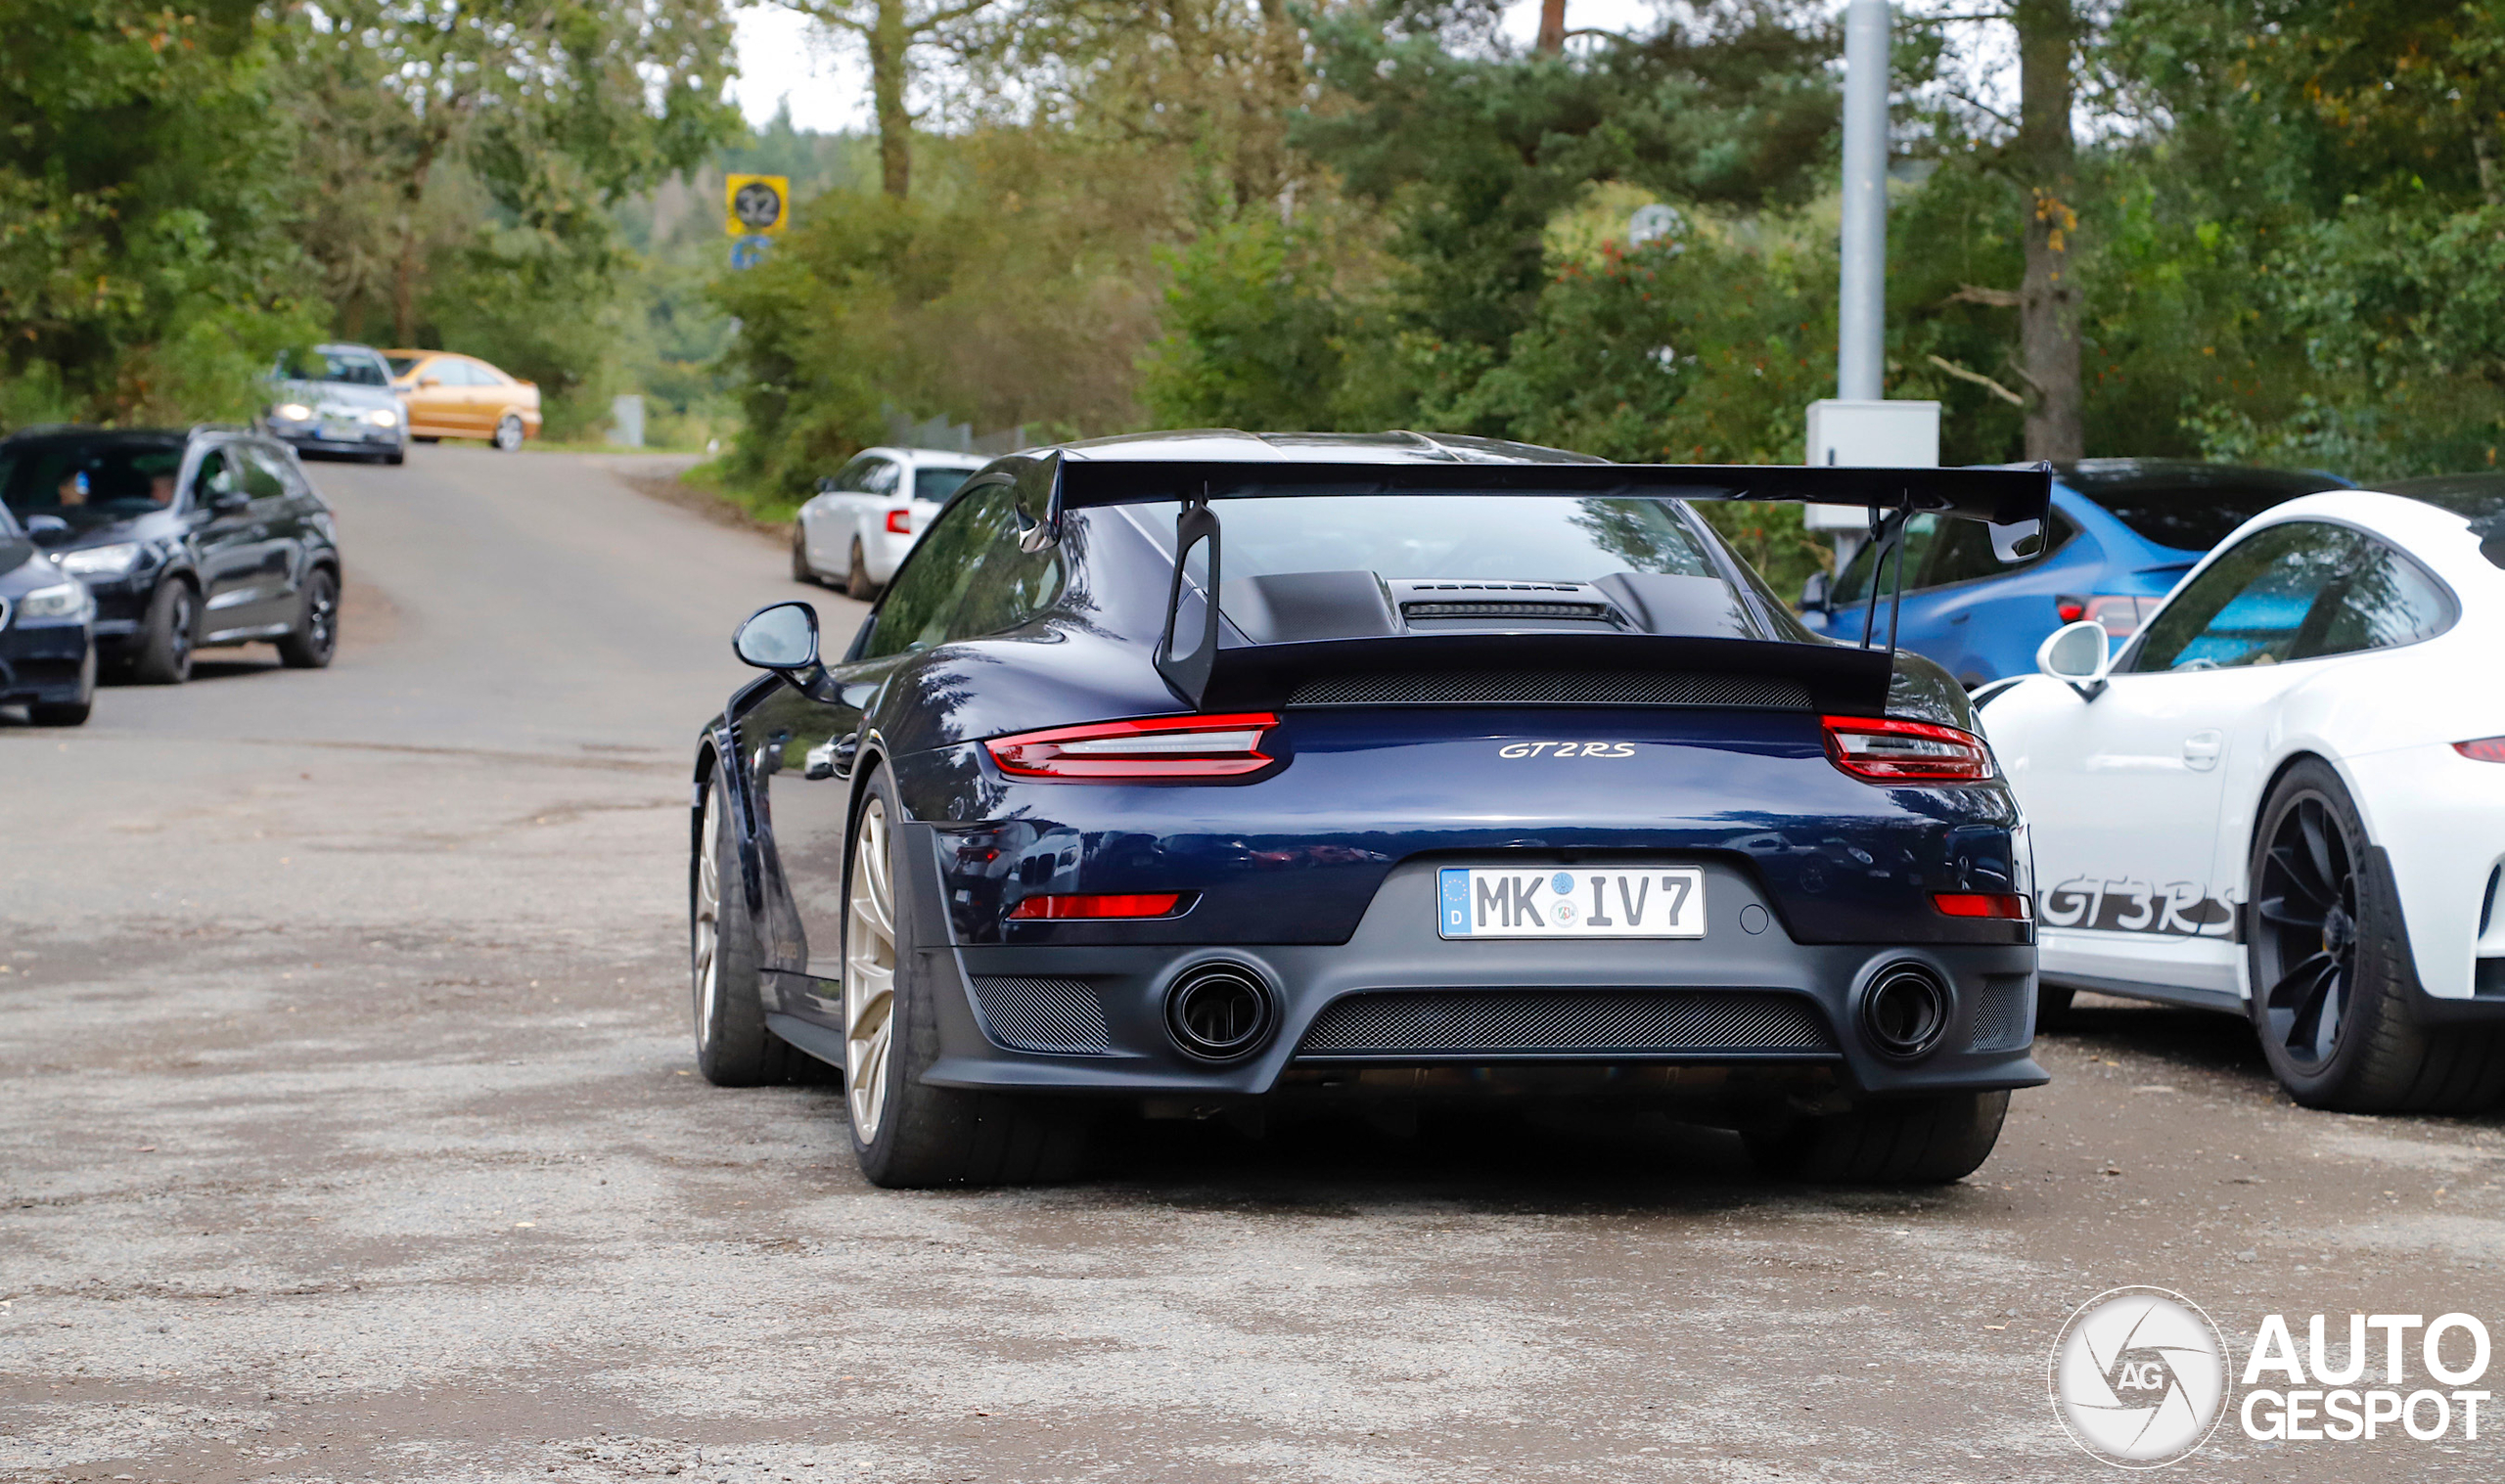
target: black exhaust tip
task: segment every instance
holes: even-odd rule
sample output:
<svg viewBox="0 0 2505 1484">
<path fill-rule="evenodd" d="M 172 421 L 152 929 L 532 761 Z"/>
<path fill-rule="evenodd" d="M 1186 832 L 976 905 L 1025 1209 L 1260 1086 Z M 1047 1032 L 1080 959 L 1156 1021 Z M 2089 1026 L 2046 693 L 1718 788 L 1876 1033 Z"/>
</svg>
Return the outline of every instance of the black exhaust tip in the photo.
<svg viewBox="0 0 2505 1484">
<path fill-rule="evenodd" d="M 1950 989 L 1936 971 L 1918 963 L 1902 962 L 1885 966 L 1873 978 L 1861 1001 L 1860 1022 L 1866 1038 L 1877 1051 L 1894 1060 L 1914 1060 L 1936 1049 L 1948 1025 L 1951 1004 Z"/>
<path fill-rule="evenodd" d="M 1251 1055 L 1268 1041 L 1276 1020 L 1276 1001 L 1263 975 L 1249 967 L 1228 961 L 1194 966 L 1176 979 L 1166 998 L 1166 1018 L 1170 1035 L 1184 1052 L 1203 1060 L 1231 1061 Z"/>
</svg>

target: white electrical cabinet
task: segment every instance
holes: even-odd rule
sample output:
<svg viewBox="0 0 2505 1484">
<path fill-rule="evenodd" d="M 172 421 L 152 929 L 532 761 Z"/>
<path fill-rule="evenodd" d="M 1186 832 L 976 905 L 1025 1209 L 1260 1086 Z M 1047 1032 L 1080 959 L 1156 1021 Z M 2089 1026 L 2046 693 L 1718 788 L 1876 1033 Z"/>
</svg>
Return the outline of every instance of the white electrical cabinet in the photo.
<svg viewBox="0 0 2505 1484">
<path fill-rule="evenodd" d="M 1880 468 L 1936 467 L 1938 463 L 1940 404 L 1936 401 L 1822 399 L 1807 408 L 1807 445 L 1805 463 L 1814 466 Z M 1868 529 L 1868 511 L 1862 507 L 1814 505 L 1804 506 L 1804 522 L 1808 529 L 1860 532 Z"/>
</svg>

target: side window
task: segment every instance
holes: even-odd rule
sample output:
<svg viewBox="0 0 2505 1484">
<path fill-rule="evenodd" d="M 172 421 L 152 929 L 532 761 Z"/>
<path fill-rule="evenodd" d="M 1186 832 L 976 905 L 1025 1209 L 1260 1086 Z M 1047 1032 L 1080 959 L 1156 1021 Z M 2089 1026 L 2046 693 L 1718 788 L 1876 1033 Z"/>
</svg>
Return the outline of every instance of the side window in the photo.
<svg viewBox="0 0 2505 1484">
<path fill-rule="evenodd" d="M 2015 573 L 2043 560 L 2066 544 L 2076 528 L 2057 513 L 2048 520 L 2046 545 L 2033 556 L 2018 562 L 2003 563 L 1993 550 L 1989 528 L 1984 522 L 1960 519 L 1947 520 L 1932 550 L 1918 585 L 1931 588 Z"/>
<path fill-rule="evenodd" d="M 205 507 L 214 496 L 240 489 L 242 485 L 229 464 L 229 453 L 223 449 L 210 449 L 204 454 L 194 478 L 193 487 L 196 505 Z"/>
<path fill-rule="evenodd" d="M 2234 546 L 2175 596 L 2148 627 L 2128 669 L 2138 673 L 2223 668 L 2280 662 L 2300 655 L 2300 645 L 2323 597 L 2346 579 L 2361 558 L 2364 538 L 2345 528 L 2318 522 L 2294 521 L 2265 528 Z"/>
<path fill-rule="evenodd" d="M 1903 544 L 1903 587 L 1908 592 L 1922 585 L 1926 562 L 1941 522 L 1936 515 L 1917 515 L 1907 523 Z M 1857 552 L 1833 588 L 1830 603 L 1840 606 L 1863 603 L 1871 599 L 1874 586 L 1874 565 L 1879 553 L 1877 543 L 1867 543 Z M 1875 574 L 1875 587 L 1883 598 L 1895 581 L 1896 563 L 1890 555 L 1886 571 Z"/>
<path fill-rule="evenodd" d="M 952 637 L 968 638 L 1002 632 L 1025 623 L 1059 595 L 1063 573 L 1057 552 L 1026 553 L 1018 548 L 1013 491 L 994 486 L 968 496 L 964 503 L 980 505 L 991 533 L 991 545 L 969 587 L 952 628 Z"/>
<path fill-rule="evenodd" d="M 2446 592 L 2412 561 L 2379 540 L 2361 536 L 2363 551 L 2316 622 L 2316 632 L 2305 637 L 2300 651 L 2300 657 L 2347 653 L 2410 644 L 2431 638 L 2449 626 L 2455 614 Z"/>
<path fill-rule="evenodd" d="M 869 460 L 867 466 L 861 472 L 860 490 L 874 495 L 885 496 L 891 494 L 897 486 L 899 475 L 898 466 L 891 461 L 884 459 Z"/>
<path fill-rule="evenodd" d="M 239 467 L 241 485 L 245 493 L 253 500 L 282 499 L 288 494 L 287 482 L 276 467 L 276 460 L 261 450 L 239 447 L 233 451 L 234 461 Z"/>
<path fill-rule="evenodd" d="M 865 456 L 857 456 L 840 471 L 834 481 L 834 489 L 843 492 L 857 492 L 863 488 L 862 480 L 874 461 Z"/>
<path fill-rule="evenodd" d="M 880 606 L 864 657 L 878 657 L 932 647 L 956 636 L 955 613 L 994 546 L 993 537 L 1001 522 L 1008 519 L 1008 490 L 996 488 L 949 505 L 916 545 Z"/>
</svg>

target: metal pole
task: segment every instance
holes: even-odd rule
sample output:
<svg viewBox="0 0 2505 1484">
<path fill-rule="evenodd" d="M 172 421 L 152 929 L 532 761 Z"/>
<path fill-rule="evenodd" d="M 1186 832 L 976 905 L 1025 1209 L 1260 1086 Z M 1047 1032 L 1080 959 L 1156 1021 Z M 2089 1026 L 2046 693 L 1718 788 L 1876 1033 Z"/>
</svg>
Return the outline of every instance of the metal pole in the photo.
<svg viewBox="0 0 2505 1484">
<path fill-rule="evenodd" d="M 1883 390 L 1890 8 L 1887 0 L 1850 0 L 1845 12 L 1845 74 L 1844 107 L 1842 256 L 1838 396 L 1846 400 L 1880 400 Z"/>
</svg>

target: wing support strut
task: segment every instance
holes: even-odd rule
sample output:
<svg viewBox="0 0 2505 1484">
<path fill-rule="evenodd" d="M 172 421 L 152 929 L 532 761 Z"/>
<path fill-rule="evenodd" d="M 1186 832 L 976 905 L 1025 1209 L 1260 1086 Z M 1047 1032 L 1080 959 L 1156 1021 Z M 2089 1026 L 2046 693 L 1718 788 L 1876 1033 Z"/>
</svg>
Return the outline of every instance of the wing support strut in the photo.
<svg viewBox="0 0 2505 1484">
<path fill-rule="evenodd" d="M 1217 596 L 1221 579 L 1221 527 L 1206 486 L 1198 497 L 1186 496 L 1177 517 L 1173 566 L 1161 636 L 1155 654 L 1156 668 L 1176 696 L 1193 708 L 1200 709 L 1207 688 L 1219 643 L 1220 613 Z M 1207 581 L 1203 593 L 1201 632 L 1189 650 L 1178 653 L 1176 647 L 1187 567 L 1195 546 L 1207 545 Z"/>
</svg>

